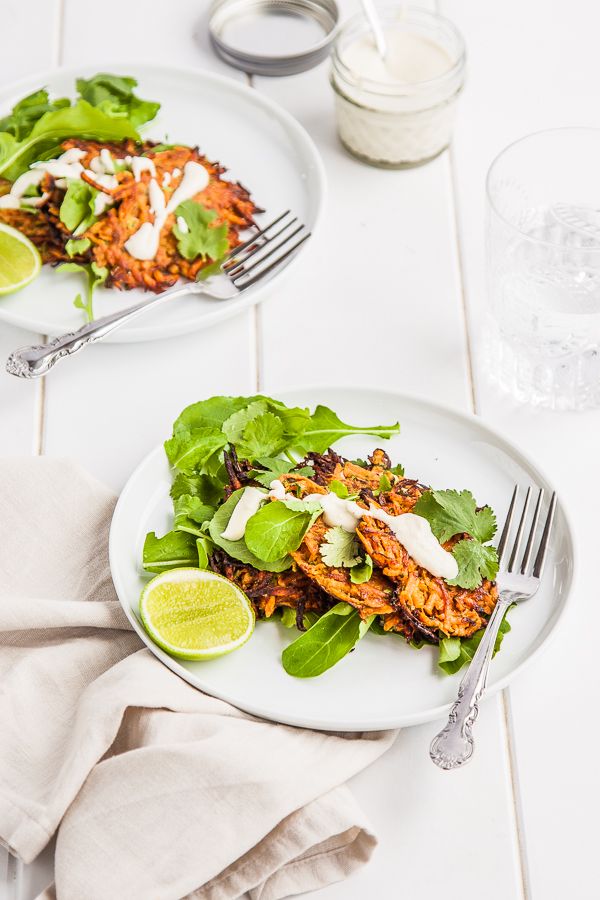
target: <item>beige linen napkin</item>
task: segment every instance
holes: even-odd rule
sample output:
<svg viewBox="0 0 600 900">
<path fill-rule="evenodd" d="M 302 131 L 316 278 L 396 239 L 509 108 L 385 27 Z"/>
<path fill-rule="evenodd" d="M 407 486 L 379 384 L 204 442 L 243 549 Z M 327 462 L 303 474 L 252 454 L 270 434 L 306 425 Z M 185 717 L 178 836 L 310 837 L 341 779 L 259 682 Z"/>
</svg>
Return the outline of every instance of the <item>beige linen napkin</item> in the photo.
<svg viewBox="0 0 600 900">
<path fill-rule="evenodd" d="M 33 860 L 57 830 L 55 887 L 44 894 L 64 900 L 179 900 L 183 897 L 224 900 L 248 894 L 254 900 L 274 900 L 341 880 L 369 859 L 376 841 L 344 781 L 386 751 L 394 733 L 334 735 L 277 725 L 246 715 L 225 703 L 198 692 L 163 666 L 142 644 L 130 627 L 115 595 L 108 568 L 107 538 L 115 497 L 73 463 L 43 459 L 0 460 L 0 839 L 26 862 Z"/>
</svg>

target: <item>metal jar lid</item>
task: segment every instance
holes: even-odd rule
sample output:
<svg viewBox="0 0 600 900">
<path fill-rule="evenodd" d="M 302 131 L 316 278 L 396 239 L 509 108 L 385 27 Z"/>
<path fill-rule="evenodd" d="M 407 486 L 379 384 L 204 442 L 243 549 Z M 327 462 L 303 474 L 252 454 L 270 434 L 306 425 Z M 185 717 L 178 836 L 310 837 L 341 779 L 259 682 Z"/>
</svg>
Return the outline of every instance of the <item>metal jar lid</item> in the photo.
<svg viewBox="0 0 600 900">
<path fill-rule="evenodd" d="M 339 15 L 335 0 L 218 0 L 212 7 L 209 22 L 209 34 L 216 52 L 229 64 L 246 72 L 269 76 L 279 76 L 299 73 L 313 67 L 327 57 L 336 33 Z"/>
</svg>

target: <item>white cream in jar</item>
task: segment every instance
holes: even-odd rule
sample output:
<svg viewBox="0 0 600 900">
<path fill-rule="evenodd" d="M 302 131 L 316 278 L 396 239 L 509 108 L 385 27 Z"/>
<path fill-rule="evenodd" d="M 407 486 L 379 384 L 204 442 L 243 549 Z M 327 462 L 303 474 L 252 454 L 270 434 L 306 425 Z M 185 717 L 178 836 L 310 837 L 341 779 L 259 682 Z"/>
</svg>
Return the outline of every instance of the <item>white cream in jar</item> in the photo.
<svg viewBox="0 0 600 900">
<path fill-rule="evenodd" d="M 387 51 L 382 59 L 365 19 L 357 15 L 342 31 L 335 46 L 331 80 L 335 93 L 337 127 L 341 141 L 349 152 L 366 162 L 384 167 L 399 168 L 417 165 L 436 157 L 450 142 L 456 99 L 464 82 L 464 45 L 460 35 L 449 21 L 426 10 L 410 9 L 402 11 L 392 8 L 383 10 L 381 15 Z"/>
</svg>

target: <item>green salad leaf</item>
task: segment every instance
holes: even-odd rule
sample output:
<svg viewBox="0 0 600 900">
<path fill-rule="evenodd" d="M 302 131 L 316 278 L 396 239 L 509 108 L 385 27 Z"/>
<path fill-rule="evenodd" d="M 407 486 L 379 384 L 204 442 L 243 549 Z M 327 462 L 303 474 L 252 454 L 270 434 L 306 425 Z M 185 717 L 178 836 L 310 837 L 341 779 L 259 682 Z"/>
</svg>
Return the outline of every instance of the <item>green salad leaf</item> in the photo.
<svg viewBox="0 0 600 900">
<path fill-rule="evenodd" d="M 187 494 L 181 494 L 174 502 L 174 526 L 176 530 L 187 531 L 198 536 L 202 535 L 201 525 L 211 520 L 215 512 L 215 507 L 207 504 L 203 503 L 200 497 Z"/>
<path fill-rule="evenodd" d="M 69 272 L 80 271 L 84 273 L 86 277 L 86 290 L 85 301 L 79 293 L 72 304 L 77 308 L 83 310 L 89 323 L 93 320 L 93 293 L 95 288 L 105 282 L 109 274 L 107 268 L 98 266 L 95 262 L 87 263 L 79 263 L 72 262 L 68 263 L 64 263 L 57 268 L 57 272 Z"/>
<path fill-rule="evenodd" d="M 31 163 L 41 159 L 42 155 L 55 156 L 61 152 L 60 145 L 63 140 L 72 137 L 103 141 L 121 141 L 128 138 L 139 140 L 139 135 L 135 127 L 125 118 L 114 118 L 84 100 L 80 100 L 71 106 L 66 106 L 46 112 L 36 121 L 31 130 L 24 139 L 19 141 L 9 132 L 0 132 L 0 175 L 12 181 L 29 168 Z"/>
<path fill-rule="evenodd" d="M 210 556 L 214 549 L 214 544 L 208 535 L 204 534 L 201 534 L 196 541 L 198 556 L 198 564 L 200 569 L 208 569 L 210 565 Z"/>
<path fill-rule="evenodd" d="M 310 452 L 323 453 L 339 439 L 352 434 L 367 434 L 386 439 L 398 433 L 400 429 L 398 422 L 391 426 L 352 426 L 345 423 L 328 407 L 318 405 L 315 410 L 305 428 L 293 443 L 290 449 L 303 454 Z"/>
<path fill-rule="evenodd" d="M 146 536 L 143 549 L 143 567 L 148 571 L 156 574 L 179 567 L 198 567 L 198 554 L 196 542 L 193 536 L 181 531 L 170 531 L 162 537 L 158 538 L 154 532 L 150 532 Z"/>
<path fill-rule="evenodd" d="M 220 506 L 210 522 L 209 529 L 209 535 L 213 542 L 230 556 L 242 562 L 247 563 L 261 570 L 276 572 L 283 571 L 291 567 L 291 558 L 287 555 L 280 558 L 268 561 L 260 558 L 249 549 L 244 538 L 237 541 L 231 541 L 223 538 L 222 534 L 226 529 L 234 509 L 242 495 L 243 488 L 232 493 L 225 503 Z"/>
<path fill-rule="evenodd" d="M 438 666 L 447 674 L 455 674 L 464 666 L 470 663 L 482 639 L 485 629 L 481 629 L 469 638 L 445 638 L 440 641 L 439 647 Z M 511 629 L 507 618 L 510 608 L 505 614 L 494 645 L 494 655 L 499 651 L 504 637 Z"/>
<path fill-rule="evenodd" d="M 187 230 L 183 231 L 176 222 L 172 229 L 178 243 L 178 251 L 185 259 L 192 260 L 199 256 L 217 261 L 227 253 L 228 247 L 228 230 L 226 224 L 216 226 L 212 224 L 217 217 L 217 213 L 213 210 L 209 210 L 195 200 L 186 200 L 177 207 L 175 211 L 177 218 L 182 217 L 186 224 Z"/>
<path fill-rule="evenodd" d="M 113 118 L 123 118 L 128 120 L 135 128 L 139 128 L 155 117 L 160 107 L 159 103 L 140 99 L 134 95 L 133 90 L 138 84 L 135 78 L 107 73 L 99 73 L 89 79 L 77 78 L 76 87 L 81 98 Z"/>
<path fill-rule="evenodd" d="M 96 219 L 93 211 L 95 198 L 99 192 L 82 180 L 69 179 L 67 188 L 59 210 L 59 217 L 67 229 L 73 234 L 79 229 L 80 233 L 86 230 Z"/>
<path fill-rule="evenodd" d="M 369 629 L 374 617 L 361 621 L 359 613 L 348 604 L 340 601 L 316 621 L 311 628 L 286 647 L 282 654 L 282 663 L 286 672 L 292 676 L 305 678 L 318 676 L 333 666 L 352 650 Z"/>
<path fill-rule="evenodd" d="M 351 582 L 355 584 L 361 584 L 367 582 L 371 579 L 373 571 L 373 563 L 371 557 L 366 553 L 364 561 L 352 567 L 350 573 Z"/>
<path fill-rule="evenodd" d="M 65 247 L 67 254 L 70 258 L 83 254 L 91 247 L 91 241 L 87 238 L 80 239 L 69 239 L 66 243 Z"/>
<path fill-rule="evenodd" d="M 165 448 L 170 464 L 182 471 L 192 474 L 205 468 L 211 458 L 226 446 L 227 442 L 226 437 L 219 428 L 206 426 L 191 429 L 181 428 L 165 443 Z"/>
<path fill-rule="evenodd" d="M 31 131 L 36 121 L 46 113 L 69 106 L 71 101 L 67 98 L 61 98 L 51 101 L 47 91 L 43 88 L 25 97 L 14 106 L 10 114 L 0 119 L 0 132 L 10 133 L 15 138 L 16 142 L 22 141 Z"/>
<path fill-rule="evenodd" d="M 339 526 L 335 526 L 326 531 L 324 540 L 319 549 L 324 562 L 327 566 L 351 568 L 358 565 L 362 562 L 359 552 L 358 542 L 354 532 L 349 532 Z"/>
<path fill-rule="evenodd" d="M 245 541 L 248 548 L 258 559 L 269 562 L 277 560 L 298 549 L 305 535 L 313 520 L 313 515 L 303 509 L 291 510 L 284 502 L 274 501 L 265 504 L 248 520 L 245 531 Z"/>
<path fill-rule="evenodd" d="M 200 498 L 203 504 L 216 508 L 222 499 L 223 495 L 224 482 L 207 474 L 188 474 L 180 472 L 176 476 L 172 484 L 170 492 L 171 497 L 174 501 L 183 495 L 189 495 Z"/>
</svg>

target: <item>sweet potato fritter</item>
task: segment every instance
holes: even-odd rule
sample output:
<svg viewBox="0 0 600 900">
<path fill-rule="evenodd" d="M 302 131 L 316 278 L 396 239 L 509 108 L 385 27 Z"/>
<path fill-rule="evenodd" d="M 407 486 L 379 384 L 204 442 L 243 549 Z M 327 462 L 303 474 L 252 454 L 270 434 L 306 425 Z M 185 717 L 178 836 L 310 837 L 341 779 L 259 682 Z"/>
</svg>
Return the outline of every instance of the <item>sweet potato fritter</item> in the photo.
<svg viewBox="0 0 600 900">
<path fill-rule="evenodd" d="M 278 607 L 288 607 L 294 609 L 298 626 L 303 630 L 302 620 L 305 612 L 314 611 L 322 615 L 333 602 L 323 591 L 300 570 L 290 569 L 280 573 L 272 573 L 258 570 L 249 565 L 234 560 L 222 551 L 215 551 L 211 557 L 211 565 L 214 570 L 239 586 L 246 594 L 252 602 L 257 618 L 270 618 Z"/>
<path fill-rule="evenodd" d="M 147 171 L 142 172 L 137 182 L 129 168 L 115 174 L 119 186 L 112 190 L 102 187 L 102 191 L 113 198 L 114 204 L 86 231 L 77 237 L 91 240 L 91 247 L 84 253 L 72 258 L 66 253 L 65 245 L 72 235 L 58 217 L 64 193 L 47 173 L 41 184 L 42 190 L 50 195 L 38 210 L 0 209 L 0 220 L 22 231 L 39 248 L 44 263 L 56 264 L 67 261 L 92 262 L 110 269 L 106 286 L 121 289 L 141 288 L 158 293 L 173 285 L 180 278 L 194 280 L 200 270 L 213 262 L 208 258 L 186 259 L 179 254 L 176 239 L 172 232 L 175 215 L 170 213 L 162 230 L 156 258 L 149 260 L 137 260 L 124 249 L 125 243 L 143 223 L 153 221 L 148 195 L 148 187 L 152 174 Z M 61 146 L 63 151 L 74 147 L 87 151 L 82 163 L 88 170 L 92 160 L 106 147 L 116 161 L 130 155 L 145 155 L 154 162 L 157 183 L 161 186 L 167 202 L 180 183 L 184 166 L 189 161 L 199 162 L 208 170 L 210 180 L 208 186 L 193 198 L 218 214 L 211 226 L 227 225 L 228 251 L 240 243 L 239 232 L 255 223 L 253 217 L 258 210 L 246 189 L 242 185 L 222 179 L 224 168 L 201 155 L 198 149 L 180 146 L 164 149 L 152 142 L 137 144 L 131 140 L 113 143 L 68 139 Z M 82 178 L 93 186 L 93 182 L 85 173 Z"/>
<path fill-rule="evenodd" d="M 417 565 L 387 526 L 365 515 L 357 526 L 357 536 L 376 567 L 395 588 L 390 610 L 381 610 L 383 627 L 387 630 L 398 630 L 405 634 L 409 623 L 427 640 L 437 641 L 440 635 L 467 637 L 484 626 L 497 601 L 497 587 L 486 579 L 477 589 L 469 590 L 448 584 Z M 311 490 L 322 490 L 334 479 L 346 484 L 350 493 L 359 493 L 359 502 L 366 507 L 373 503 L 394 516 L 410 512 L 419 498 L 427 488 L 416 481 L 399 477 L 390 472 L 390 460 L 383 450 L 376 450 L 370 459 L 370 466 L 365 468 L 343 459 L 331 451 L 318 458 L 313 454 L 310 459 L 321 485 Z M 303 566 L 304 570 L 327 590 L 326 577 L 321 571 Z M 376 495 L 383 473 L 392 486 L 391 490 Z M 317 526 L 318 522 L 308 534 L 297 554 L 306 554 L 306 542 L 312 539 L 311 534 Z M 449 551 L 455 543 L 469 535 L 457 535 L 443 546 Z M 297 478 L 292 474 L 281 479 L 297 482 Z M 339 599 L 353 602 L 338 592 Z"/>
</svg>

